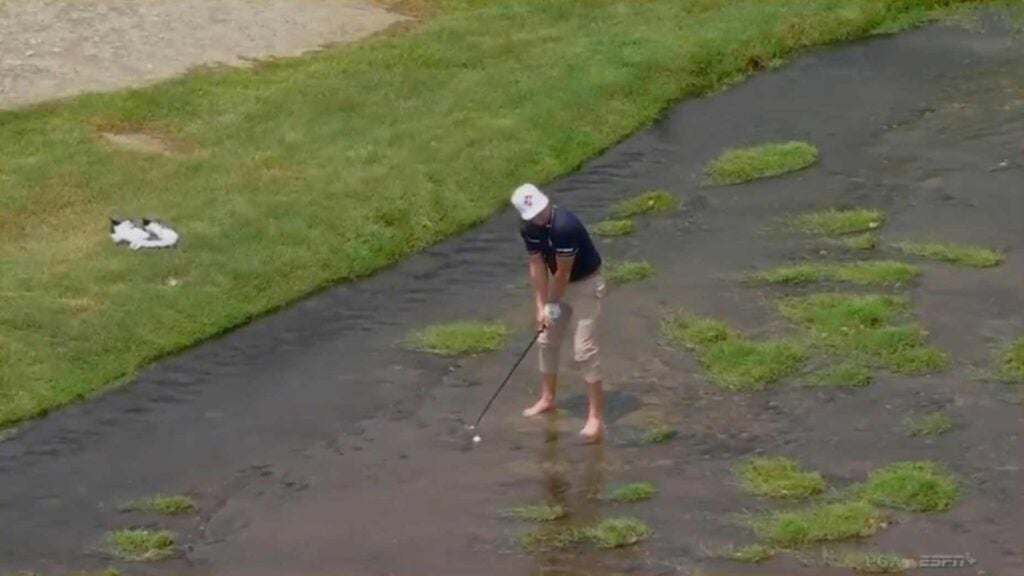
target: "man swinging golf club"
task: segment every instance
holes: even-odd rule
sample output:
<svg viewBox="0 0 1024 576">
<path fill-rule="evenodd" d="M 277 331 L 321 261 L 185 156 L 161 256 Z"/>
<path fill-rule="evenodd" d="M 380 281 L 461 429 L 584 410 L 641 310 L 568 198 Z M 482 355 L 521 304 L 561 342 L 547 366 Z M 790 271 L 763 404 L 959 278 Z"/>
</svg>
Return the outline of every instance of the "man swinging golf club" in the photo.
<svg viewBox="0 0 1024 576">
<path fill-rule="evenodd" d="M 554 205 L 545 194 L 532 184 L 524 184 L 514 191 L 511 201 L 522 218 L 520 230 L 528 254 L 529 270 L 536 308 L 537 329 L 543 331 L 538 338 L 541 376 L 540 399 L 522 414 L 533 417 L 554 408 L 561 346 L 565 332 L 570 329 L 573 333 L 574 359 L 580 366 L 585 382 L 589 405 L 586 423 L 580 433 L 587 442 L 599 442 L 603 436 L 603 396 L 596 338 L 597 321 L 606 285 L 600 271 L 602 261 L 586 229 L 577 216 L 565 209 Z"/>
</svg>

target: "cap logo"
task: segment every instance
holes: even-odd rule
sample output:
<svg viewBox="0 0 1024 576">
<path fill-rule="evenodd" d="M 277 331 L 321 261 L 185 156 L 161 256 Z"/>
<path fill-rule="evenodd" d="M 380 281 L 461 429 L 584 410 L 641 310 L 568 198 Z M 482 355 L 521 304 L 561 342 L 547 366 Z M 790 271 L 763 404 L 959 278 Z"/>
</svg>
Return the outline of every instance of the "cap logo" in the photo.
<svg viewBox="0 0 1024 576">
<path fill-rule="evenodd" d="M 526 208 L 532 207 L 533 203 L 533 194 L 529 194 L 524 197 L 523 204 Z"/>
</svg>

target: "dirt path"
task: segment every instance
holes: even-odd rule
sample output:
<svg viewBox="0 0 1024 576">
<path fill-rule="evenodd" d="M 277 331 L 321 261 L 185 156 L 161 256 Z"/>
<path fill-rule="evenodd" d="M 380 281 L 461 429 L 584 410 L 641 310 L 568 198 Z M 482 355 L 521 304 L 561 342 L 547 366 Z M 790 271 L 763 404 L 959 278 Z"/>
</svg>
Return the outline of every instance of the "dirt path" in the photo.
<svg viewBox="0 0 1024 576">
<path fill-rule="evenodd" d="M 786 553 L 756 568 L 713 559 L 708 551 L 753 540 L 737 516 L 763 505 L 736 488 L 729 471 L 742 458 L 756 453 L 793 455 L 840 487 L 864 478 L 869 469 L 899 459 L 930 459 L 946 463 L 965 483 L 961 500 L 948 514 L 894 514 L 895 522 L 866 545 L 907 555 L 970 553 L 979 564 L 959 573 L 1024 573 L 1020 536 L 1024 526 L 1024 442 L 1019 390 L 976 378 L 990 360 L 990 347 L 1024 331 L 1024 232 L 1020 135 L 1024 129 L 1024 51 L 996 28 L 983 33 L 940 27 L 815 53 L 714 97 L 687 103 L 549 189 L 591 222 L 601 218 L 613 200 L 655 186 L 677 193 L 685 208 L 674 216 L 643 220 L 636 235 L 601 245 L 609 259 L 646 258 L 659 270 L 652 279 L 611 290 L 602 334 L 609 382 L 610 443 L 585 449 L 573 439 L 584 407 L 578 386 L 565 384 L 562 415 L 534 422 L 517 416 L 534 387 L 528 370 L 521 374 L 487 417 L 483 445 L 468 452 L 452 417 L 476 413 L 526 340 L 528 298 L 514 219 L 508 213 L 363 282 L 340 286 L 144 371 L 132 385 L 28 425 L 0 448 L 0 510 L 4 519 L 0 571 L 71 572 L 110 563 L 98 550 L 104 530 L 156 522 L 152 517 L 114 511 L 122 500 L 159 492 L 193 492 L 203 512 L 196 518 L 158 521 L 182 534 L 183 555 L 160 566 L 161 573 L 232 574 L 397 574 L 676 573 L 823 573 Z M 983 272 L 930 263 L 910 292 L 931 340 L 955 359 L 950 372 L 921 379 L 884 375 L 859 391 L 808 390 L 789 383 L 751 394 L 729 393 L 708 383 L 691 355 L 658 345 L 657 326 L 666 309 L 682 306 L 721 318 L 755 336 L 784 331 L 771 305 L 778 292 L 737 281 L 743 272 L 819 252 L 813 242 L 767 231 L 767 225 L 792 212 L 843 205 L 875 206 L 889 212 L 884 241 L 935 237 L 1001 246 L 1009 255 L 1004 266 Z M 637 548 L 612 553 L 524 554 L 510 540 L 523 526 L 498 518 L 501 507 L 542 501 L 562 502 L 578 519 L 616 513 L 636 514 L 652 526 L 655 536 Z M 791 137 L 810 140 L 821 148 L 821 165 L 794 176 L 716 190 L 698 186 L 702 164 L 724 147 Z M 432 321 L 499 316 L 523 329 L 504 352 L 456 362 L 403 351 L 396 344 L 408 330 Z M 929 440 L 907 437 L 901 426 L 907 413 L 937 407 L 950 411 L 959 425 L 954 432 Z M 612 509 L 588 496 L 615 483 L 648 479 L 661 489 L 653 502 Z M 629 435 L 652 416 L 678 427 L 680 438 L 656 447 L 635 445 Z M 127 564 L 128 574 L 150 569 Z"/>
<path fill-rule="evenodd" d="M 0 0 L 0 109 L 12 107 L 88 91 L 110 90 L 145 84 L 179 75 L 197 66 L 207 64 L 243 65 L 251 60 L 300 54 L 326 44 L 356 40 L 387 27 L 402 18 L 364 0 L 104 0 Z"/>
</svg>

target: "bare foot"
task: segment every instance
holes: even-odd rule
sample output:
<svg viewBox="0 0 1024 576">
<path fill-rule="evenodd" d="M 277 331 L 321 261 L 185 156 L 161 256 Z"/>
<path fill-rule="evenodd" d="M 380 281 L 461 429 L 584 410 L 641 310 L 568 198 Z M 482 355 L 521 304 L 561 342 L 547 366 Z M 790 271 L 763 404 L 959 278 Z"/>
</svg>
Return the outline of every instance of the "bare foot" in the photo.
<svg viewBox="0 0 1024 576">
<path fill-rule="evenodd" d="M 555 405 L 554 400 L 549 398 L 541 398 L 532 406 L 523 411 L 523 416 L 529 417 L 538 415 L 553 409 Z"/>
<path fill-rule="evenodd" d="M 584 440 L 588 444 L 601 442 L 603 440 L 604 432 L 603 424 L 600 420 L 593 418 L 587 420 L 584 428 L 580 431 L 580 435 Z"/>
</svg>

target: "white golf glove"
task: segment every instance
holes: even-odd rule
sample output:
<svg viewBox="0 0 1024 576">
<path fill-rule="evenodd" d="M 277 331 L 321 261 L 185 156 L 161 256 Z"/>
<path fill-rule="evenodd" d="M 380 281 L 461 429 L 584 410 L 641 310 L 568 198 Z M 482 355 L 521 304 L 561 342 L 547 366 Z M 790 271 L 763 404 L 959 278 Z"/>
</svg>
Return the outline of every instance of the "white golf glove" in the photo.
<svg viewBox="0 0 1024 576">
<path fill-rule="evenodd" d="M 552 323 L 556 321 L 560 318 L 562 312 L 561 307 L 559 303 L 547 303 L 544 307 L 544 315 L 545 319 L 548 323 Z"/>
</svg>

